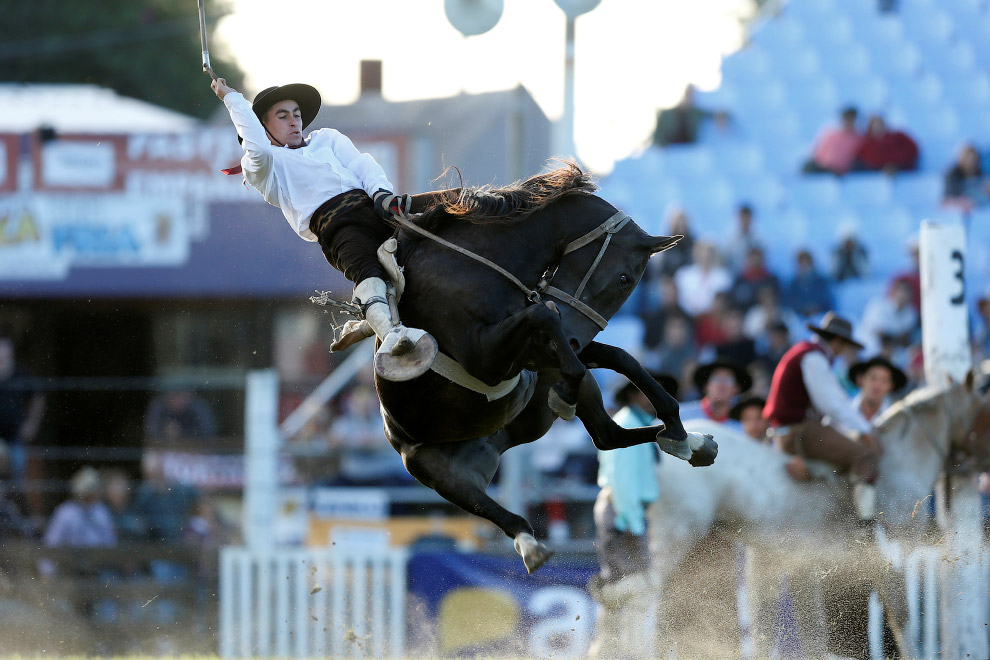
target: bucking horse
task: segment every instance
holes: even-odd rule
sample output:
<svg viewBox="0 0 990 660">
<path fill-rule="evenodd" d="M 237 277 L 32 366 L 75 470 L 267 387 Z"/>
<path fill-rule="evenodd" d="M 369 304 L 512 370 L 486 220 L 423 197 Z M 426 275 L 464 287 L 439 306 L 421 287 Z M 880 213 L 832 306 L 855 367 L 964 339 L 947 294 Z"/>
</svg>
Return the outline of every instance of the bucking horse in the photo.
<svg viewBox="0 0 990 660">
<path fill-rule="evenodd" d="M 625 350 L 593 341 L 637 285 L 651 256 L 674 246 L 680 237 L 649 236 L 625 214 L 596 195 L 591 177 L 571 162 L 560 167 L 506 187 L 462 188 L 440 197 L 435 205 L 413 219 L 398 218 L 398 262 L 402 264 L 405 282 L 398 309 L 408 326 L 424 328 L 436 338 L 441 352 L 432 369 L 418 378 L 401 383 L 375 378 L 388 438 L 413 477 L 465 511 L 491 521 L 510 538 L 531 574 L 553 554 L 535 535 L 527 519 L 502 507 L 486 493 L 504 451 L 543 437 L 557 416 L 580 418 L 598 449 L 607 450 L 656 441 L 662 450 L 699 466 L 712 464 L 718 449 L 711 435 L 686 432 L 679 418 L 678 404 Z M 622 429 L 608 415 L 590 368 L 610 369 L 627 377 L 652 401 L 663 426 Z"/>
</svg>

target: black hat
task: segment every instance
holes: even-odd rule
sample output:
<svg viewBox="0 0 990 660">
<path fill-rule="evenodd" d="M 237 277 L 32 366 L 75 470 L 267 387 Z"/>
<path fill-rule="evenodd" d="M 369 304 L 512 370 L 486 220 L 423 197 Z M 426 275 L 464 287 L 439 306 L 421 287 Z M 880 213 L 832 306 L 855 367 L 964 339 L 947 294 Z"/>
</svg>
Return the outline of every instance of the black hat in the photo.
<svg viewBox="0 0 990 660">
<path fill-rule="evenodd" d="M 695 369 L 693 376 L 693 381 L 698 392 L 703 393 L 705 387 L 713 372 L 717 369 L 727 369 L 732 371 L 735 377 L 740 393 L 749 390 L 752 385 L 752 380 L 747 370 L 739 364 L 733 361 L 725 359 L 717 359 L 709 363 L 700 366 Z"/>
<path fill-rule="evenodd" d="M 268 87 L 257 94 L 252 104 L 252 109 L 260 121 L 266 111 L 277 103 L 287 100 L 296 101 L 299 105 L 304 129 L 314 120 L 321 107 L 321 97 L 318 91 L 310 85 L 299 83 Z"/>
<path fill-rule="evenodd" d="M 861 350 L 865 347 L 852 337 L 852 325 L 848 320 L 840 316 L 833 311 L 829 311 L 823 317 L 820 326 L 816 326 L 810 323 L 806 324 L 809 329 L 827 340 L 838 338 Z"/>
<path fill-rule="evenodd" d="M 648 374 L 672 397 L 676 399 L 679 389 L 679 383 L 676 377 L 668 373 L 649 370 L 647 370 Z M 630 392 L 639 388 L 623 378 L 622 384 L 618 388 L 613 395 L 613 400 L 617 405 L 624 406 L 628 404 Z"/>
<path fill-rule="evenodd" d="M 730 410 L 729 417 L 734 420 L 739 421 L 741 420 L 742 412 L 747 408 L 755 406 L 760 407 L 761 413 L 767 401 L 762 397 L 755 395 L 750 395 L 739 400 Z"/>
<path fill-rule="evenodd" d="M 868 360 L 859 362 L 854 364 L 849 368 L 848 375 L 850 381 L 856 383 L 857 379 L 872 367 L 879 366 L 888 369 L 891 375 L 893 384 L 893 391 L 897 391 L 903 388 L 907 384 L 908 378 L 904 372 L 886 358 L 882 356 L 876 356 Z"/>
</svg>

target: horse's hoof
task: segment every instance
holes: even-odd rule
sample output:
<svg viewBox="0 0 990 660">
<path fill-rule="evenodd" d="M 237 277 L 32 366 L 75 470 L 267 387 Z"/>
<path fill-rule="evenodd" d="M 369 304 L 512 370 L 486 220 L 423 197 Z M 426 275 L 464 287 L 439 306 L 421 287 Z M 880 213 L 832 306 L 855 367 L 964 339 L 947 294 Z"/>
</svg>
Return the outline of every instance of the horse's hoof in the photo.
<svg viewBox="0 0 990 660">
<path fill-rule="evenodd" d="M 538 541 L 530 533 L 521 533 L 514 539 L 513 544 L 516 551 L 522 558 L 529 574 L 533 573 L 537 570 L 553 556 L 554 552 Z"/>
<path fill-rule="evenodd" d="M 555 387 L 549 389 L 548 398 L 548 405 L 553 412 L 563 419 L 568 420 L 573 419 L 576 413 L 576 404 L 569 404 L 558 394 Z"/>
<path fill-rule="evenodd" d="M 375 355 L 374 362 L 376 374 L 386 380 L 398 382 L 410 380 L 421 376 L 429 370 L 435 359 L 438 352 L 438 346 L 436 340 L 431 336 L 426 334 L 416 343 L 411 351 L 398 355 L 388 351 L 379 350 Z"/>
<path fill-rule="evenodd" d="M 710 434 L 703 434 L 692 432 L 688 432 L 688 440 L 692 450 L 692 454 L 689 460 L 689 464 L 695 467 L 709 466 L 713 464 L 717 456 L 718 450 L 718 445 Z"/>
</svg>

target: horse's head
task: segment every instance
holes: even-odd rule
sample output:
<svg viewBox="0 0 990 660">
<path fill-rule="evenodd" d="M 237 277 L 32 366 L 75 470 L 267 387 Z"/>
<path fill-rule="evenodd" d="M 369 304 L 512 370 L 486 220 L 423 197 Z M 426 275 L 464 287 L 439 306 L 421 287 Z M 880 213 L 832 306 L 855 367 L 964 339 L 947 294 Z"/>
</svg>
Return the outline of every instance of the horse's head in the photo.
<svg viewBox="0 0 990 660">
<path fill-rule="evenodd" d="M 629 297 L 643 276 L 651 256 L 675 245 L 682 237 L 650 236 L 623 213 L 608 219 L 616 224 L 611 230 L 582 245 L 580 239 L 569 243 L 553 278 L 553 289 L 574 295 L 580 304 L 574 304 L 548 290 L 550 297 L 559 298 L 564 304 L 558 307 L 571 344 L 575 351 L 581 351 L 604 327 L 603 322 L 611 318 Z"/>
</svg>

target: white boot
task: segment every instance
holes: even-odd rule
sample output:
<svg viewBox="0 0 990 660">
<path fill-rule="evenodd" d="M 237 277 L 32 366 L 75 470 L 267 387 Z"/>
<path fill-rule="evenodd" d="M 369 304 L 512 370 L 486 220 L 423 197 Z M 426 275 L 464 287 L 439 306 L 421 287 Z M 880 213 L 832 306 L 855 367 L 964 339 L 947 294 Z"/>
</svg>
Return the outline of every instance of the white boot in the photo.
<svg viewBox="0 0 990 660">
<path fill-rule="evenodd" d="M 356 285 L 354 291 L 354 302 L 363 308 L 366 321 L 382 342 L 374 358 L 376 373 L 383 378 L 393 381 L 405 381 L 421 376 L 430 368 L 436 356 L 438 349 L 435 339 L 423 330 L 404 327 L 397 319 L 393 322 L 387 297 L 387 287 L 383 279 L 373 277 L 364 280 Z"/>
<path fill-rule="evenodd" d="M 863 521 L 873 521 L 876 517 L 876 489 L 874 485 L 865 483 L 856 483 L 853 487 L 853 498 L 854 504 L 858 518 Z"/>
</svg>

